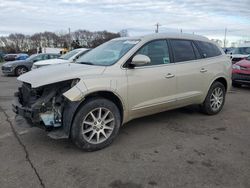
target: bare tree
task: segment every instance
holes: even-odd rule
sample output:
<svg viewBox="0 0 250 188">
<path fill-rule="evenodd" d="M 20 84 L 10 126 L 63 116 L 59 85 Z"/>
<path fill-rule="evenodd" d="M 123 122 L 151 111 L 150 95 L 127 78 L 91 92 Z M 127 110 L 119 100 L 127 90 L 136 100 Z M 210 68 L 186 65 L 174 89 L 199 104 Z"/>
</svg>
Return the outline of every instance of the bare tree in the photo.
<svg viewBox="0 0 250 188">
<path fill-rule="evenodd" d="M 73 40 L 72 44 L 69 44 L 69 33 L 63 31 L 58 33 L 50 32 L 46 31 L 42 33 L 36 33 L 30 36 L 19 33 L 11 34 L 7 37 L 1 37 L 0 39 L 4 45 L 3 44 L 1 48 L 8 53 L 28 52 L 33 53 L 40 47 L 52 47 L 69 48 L 74 42 L 74 47 L 88 47 L 92 48 L 97 46 L 113 38 L 120 37 L 120 33 L 113 33 L 106 31 L 101 31 L 93 32 L 86 30 L 81 30 L 81 29 L 71 33 L 71 36 Z"/>
</svg>

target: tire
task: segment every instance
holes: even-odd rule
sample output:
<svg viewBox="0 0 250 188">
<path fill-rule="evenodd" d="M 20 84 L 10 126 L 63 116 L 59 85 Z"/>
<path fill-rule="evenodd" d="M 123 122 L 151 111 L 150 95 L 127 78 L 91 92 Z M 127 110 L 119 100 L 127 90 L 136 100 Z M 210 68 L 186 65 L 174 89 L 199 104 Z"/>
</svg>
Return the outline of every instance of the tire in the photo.
<svg viewBox="0 0 250 188">
<path fill-rule="evenodd" d="M 28 70 L 25 66 L 18 66 L 15 70 L 15 75 L 18 76 L 19 76 L 29 71 Z"/>
<path fill-rule="evenodd" d="M 234 82 L 232 82 L 232 86 L 237 88 L 241 87 L 241 84 Z"/>
<path fill-rule="evenodd" d="M 220 82 L 214 82 L 211 86 L 205 99 L 202 105 L 201 106 L 202 111 L 206 114 L 210 115 L 214 115 L 220 112 L 222 109 L 224 105 L 225 101 L 226 90 L 224 85 Z"/>
<path fill-rule="evenodd" d="M 85 151 L 94 151 L 102 149 L 110 145 L 118 134 L 120 128 L 121 122 L 121 117 L 120 112 L 117 106 L 111 101 L 104 98 L 90 98 L 82 105 L 75 116 L 72 126 L 71 131 L 71 137 L 74 143 L 81 149 Z M 101 108 L 101 113 L 99 112 Z M 99 136 L 99 141 L 97 140 Z M 106 136 L 105 138 L 104 133 Z M 109 121 L 112 120 L 114 121 Z"/>
</svg>

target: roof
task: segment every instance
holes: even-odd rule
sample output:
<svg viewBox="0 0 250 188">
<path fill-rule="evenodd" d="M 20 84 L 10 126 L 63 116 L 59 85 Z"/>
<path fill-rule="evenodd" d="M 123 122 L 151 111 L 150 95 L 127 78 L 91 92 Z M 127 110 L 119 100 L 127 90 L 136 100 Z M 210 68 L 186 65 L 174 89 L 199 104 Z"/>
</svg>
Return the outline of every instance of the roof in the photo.
<svg viewBox="0 0 250 188">
<path fill-rule="evenodd" d="M 197 40 L 211 42 L 208 38 L 204 37 L 205 36 L 191 34 L 177 33 L 154 33 L 156 34 L 151 34 L 142 36 L 132 37 L 124 37 L 113 39 L 116 40 L 122 40 L 120 39 L 129 40 L 149 40 L 165 38 L 175 38 L 182 39 Z"/>
</svg>

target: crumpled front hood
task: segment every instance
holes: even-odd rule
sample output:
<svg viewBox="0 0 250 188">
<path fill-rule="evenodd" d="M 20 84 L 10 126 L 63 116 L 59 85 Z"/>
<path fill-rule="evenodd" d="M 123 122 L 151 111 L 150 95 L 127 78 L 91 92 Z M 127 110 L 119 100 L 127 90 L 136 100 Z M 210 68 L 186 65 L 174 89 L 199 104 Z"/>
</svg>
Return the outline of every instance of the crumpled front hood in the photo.
<svg viewBox="0 0 250 188">
<path fill-rule="evenodd" d="M 34 63 L 34 65 L 38 66 L 42 66 L 55 64 L 66 63 L 70 63 L 70 61 L 62 59 L 48 59 L 50 60 L 45 60 Z"/>
<path fill-rule="evenodd" d="M 17 64 L 27 62 L 24 60 L 17 60 L 13 61 L 10 61 L 3 64 L 3 66 L 8 66 Z"/>
<path fill-rule="evenodd" d="M 66 64 L 60 64 L 48 66 L 45 66 L 38 69 L 35 69 L 22 75 L 17 78 L 18 80 L 23 82 L 30 83 L 33 89 L 41 86 L 50 84 L 62 81 L 64 81 L 77 78 L 82 78 L 86 76 L 93 75 L 97 75 L 102 74 L 106 67 L 102 66 L 95 66 L 91 65 L 77 64 L 70 63 Z"/>
</svg>

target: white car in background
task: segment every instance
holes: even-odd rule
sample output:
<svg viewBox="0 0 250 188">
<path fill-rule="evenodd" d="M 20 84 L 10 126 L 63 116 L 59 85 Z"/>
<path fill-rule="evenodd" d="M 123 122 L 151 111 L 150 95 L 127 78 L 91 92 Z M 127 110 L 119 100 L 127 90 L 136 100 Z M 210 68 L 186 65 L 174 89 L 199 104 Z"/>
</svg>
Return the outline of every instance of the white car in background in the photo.
<svg viewBox="0 0 250 188">
<path fill-rule="evenodd" d="M 50 65 L 60 64 L 67 63 L 72 63 L 78 59 L 80 57 L 89 51 L 91 49 L 83 48 L 79 48 L 74 50 L 73 50 L 61 56 L 57 59 L 53 59 L 41 61 L 38 62 L 33 64 L 32 69 L 32 70 L 35 69 L 45 66 Z"/>
<path fill-rule="evenodd" d="M 249 55 L 250 57 L 250 43 L 244 43 L 246 44 L 242 44 L 238 47 L 233 50 L 230 54 L 232 61 L 233 64 L 241 60 L 246 59 Z"/>
</svg>

